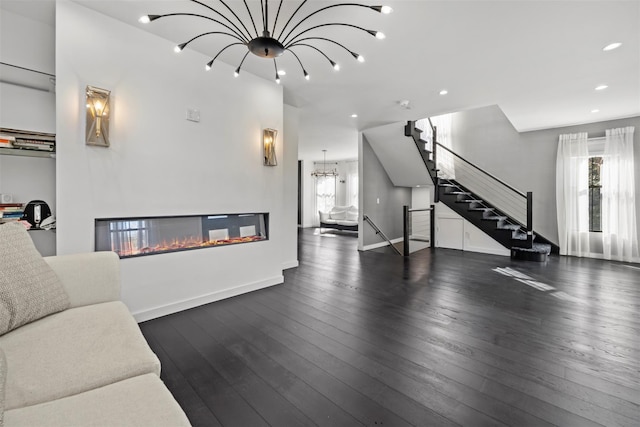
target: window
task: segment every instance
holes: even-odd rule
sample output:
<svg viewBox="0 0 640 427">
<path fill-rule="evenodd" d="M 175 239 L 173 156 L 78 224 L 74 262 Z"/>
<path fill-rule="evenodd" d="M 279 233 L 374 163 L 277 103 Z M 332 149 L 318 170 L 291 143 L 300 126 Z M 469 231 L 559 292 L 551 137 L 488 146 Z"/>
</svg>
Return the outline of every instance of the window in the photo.
<svg viewBox="0 0 640 427">
<path fill-rule="evenodd" d="M 602 200 L 601 195 L 602 191 L 601 172 L 603 161 L 603 157 L 590 157 L 588 164 L 588 188 L 589 200 L 588 204 L 589 208 L 589 232 L 602 232 L 602 227 L 601 215 L 602 209 Z"/>
<path fill-rule="evenodd" d="M 328 212 L 335 206 L 336 200 L 336 175 L 327 175 L 323 176 L 321 175 L 316 177 L 316 202 L 317 210 L 324 212 Z"/>
</svg>

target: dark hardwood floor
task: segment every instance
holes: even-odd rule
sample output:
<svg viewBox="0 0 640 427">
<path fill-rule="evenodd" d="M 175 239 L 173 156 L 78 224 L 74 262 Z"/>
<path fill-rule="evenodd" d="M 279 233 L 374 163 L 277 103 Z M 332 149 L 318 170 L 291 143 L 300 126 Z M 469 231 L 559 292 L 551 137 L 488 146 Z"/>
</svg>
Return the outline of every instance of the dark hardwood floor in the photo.
<svg viewBox="0 0 640 427">
<path fill-rule="evenodd" d="M 285 271 L 286 283 L 140 324 L 142 331 L 162 363 L 162 378 L 195 426 L 496 426 L 640 426 L 640 266 L 604 261 L 555 256 L 544 264 L 445 249 L 421 251 L 406 259 L 391 253 L 356 251 L 356 237 L 327 233 L 321 236 L 308 229 L 300 232 L 299 267 Z"/>
</svg>

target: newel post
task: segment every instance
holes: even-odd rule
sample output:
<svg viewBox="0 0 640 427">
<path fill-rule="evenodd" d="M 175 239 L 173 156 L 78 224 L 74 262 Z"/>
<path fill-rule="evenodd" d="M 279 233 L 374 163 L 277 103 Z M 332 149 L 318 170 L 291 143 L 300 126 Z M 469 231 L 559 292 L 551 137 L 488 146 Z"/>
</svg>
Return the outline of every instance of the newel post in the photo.
<svg viewBox="0 0 640 427">
<path fill-rule="evenodd" d="M 532 249 L 533 243 L 533 217 L 532 206 L 533 192 L 527 192 L 527 225 L 526 223 L 527 231 L 527 247 Z"/>
</svg>

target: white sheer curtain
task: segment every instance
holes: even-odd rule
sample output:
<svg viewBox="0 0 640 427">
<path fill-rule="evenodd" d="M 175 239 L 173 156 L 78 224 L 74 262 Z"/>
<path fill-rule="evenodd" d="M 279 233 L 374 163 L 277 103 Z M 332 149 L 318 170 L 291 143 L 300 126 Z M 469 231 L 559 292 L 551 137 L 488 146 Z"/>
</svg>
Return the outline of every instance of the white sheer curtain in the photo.
<svg viewBox="0 0 640 427">
<path fill-rule="evenodd" d="M 626 261 L 637 261 L 639 256 L 638 251 L 635 199 L 634 161 L 633 144 L 634 127 L 606 130 L 604 155 L 601 173 L 602 187 L 602 238 L 603 254 L 605 259 L 614 259 Z"/>
<path fill-rule="evenodd" d="M 557 154 L 556 173 L 556 195 L 558 228 L 560 255 L 586 256 L 590 255 L 588 173 L 588 137 L 587 132 L 560 135 Z"/>
</svg>

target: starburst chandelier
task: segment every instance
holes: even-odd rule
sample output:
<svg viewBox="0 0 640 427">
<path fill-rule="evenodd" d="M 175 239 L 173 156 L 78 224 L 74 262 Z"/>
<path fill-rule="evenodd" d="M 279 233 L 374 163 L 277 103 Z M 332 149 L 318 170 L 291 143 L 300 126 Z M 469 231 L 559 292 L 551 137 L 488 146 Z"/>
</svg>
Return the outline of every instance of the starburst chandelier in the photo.
<svg viewBox="0 0 640 427">
<path fill-rule="evenodd" d="M 269 32 L 269 0 L 260 0 L 260 15 L 262 34 L 260 35 L 253 15 L 246 0 L 242 0 L 251 24 L 246 25 L 234 10 L 224 0 L 216 0 L 225 8 L 220 11 L 200 0 L 189 0 L 207 9 L 207 15 L 183 12 L 171 13 L 160 15 L 144 15 L 138 21 L 145 24 L 167 17 L 185 16 L 208 20 L 215 24 L 214 31 L 201 33 L 178 45 L 173 49 L 179 53 L 192 42 L 204 36 L 227 36 L 236 40 L 225 46 L 206 64 L 205 69 L 210 70 L 213 66 L 214 62 L 224 51 L 235 46 L 243 46 L 247 49 L 233 75 L 237 77 L 245 60 L 250 52 L 261 58 L 272 59 L 275 67 L 275 81 L 280 84 L 280 74 L 275 60 L 286 52 L 292 54 L 299 64 L 305 79 L 309 80 L 310 76 L 294 49 L 304 48 L 314 50 L 325 58 L 335 70 L 339 70 L 339 65 L 317 46 L 317 42 L 327 42 L 339 46 L 360 62 L 364 62 L 363 56 L 351 50 L 342 44 L 327 37 L 316 36 L 317 30 L 332 26 L 348 27 L 358 31 L 363 31 L 379 39 L 385 39 L 384 34 L 378 31 L 367 29 L 350 23 L 332 22 L 309 26 L 302 25 L 310 18 L 329 9 L 341 7 L 361 7 L 385 14 L 391 13 L 392 9 L 387 6 L 372 6 L 355 3 L 338 3 L 325 6 L 305 15 L 297 15 L 308 0 L 302 1 L 282 27 L 278 29 L 278 20 L 283 2 L 280 0 L 273 23 Z"/>
</svg>

